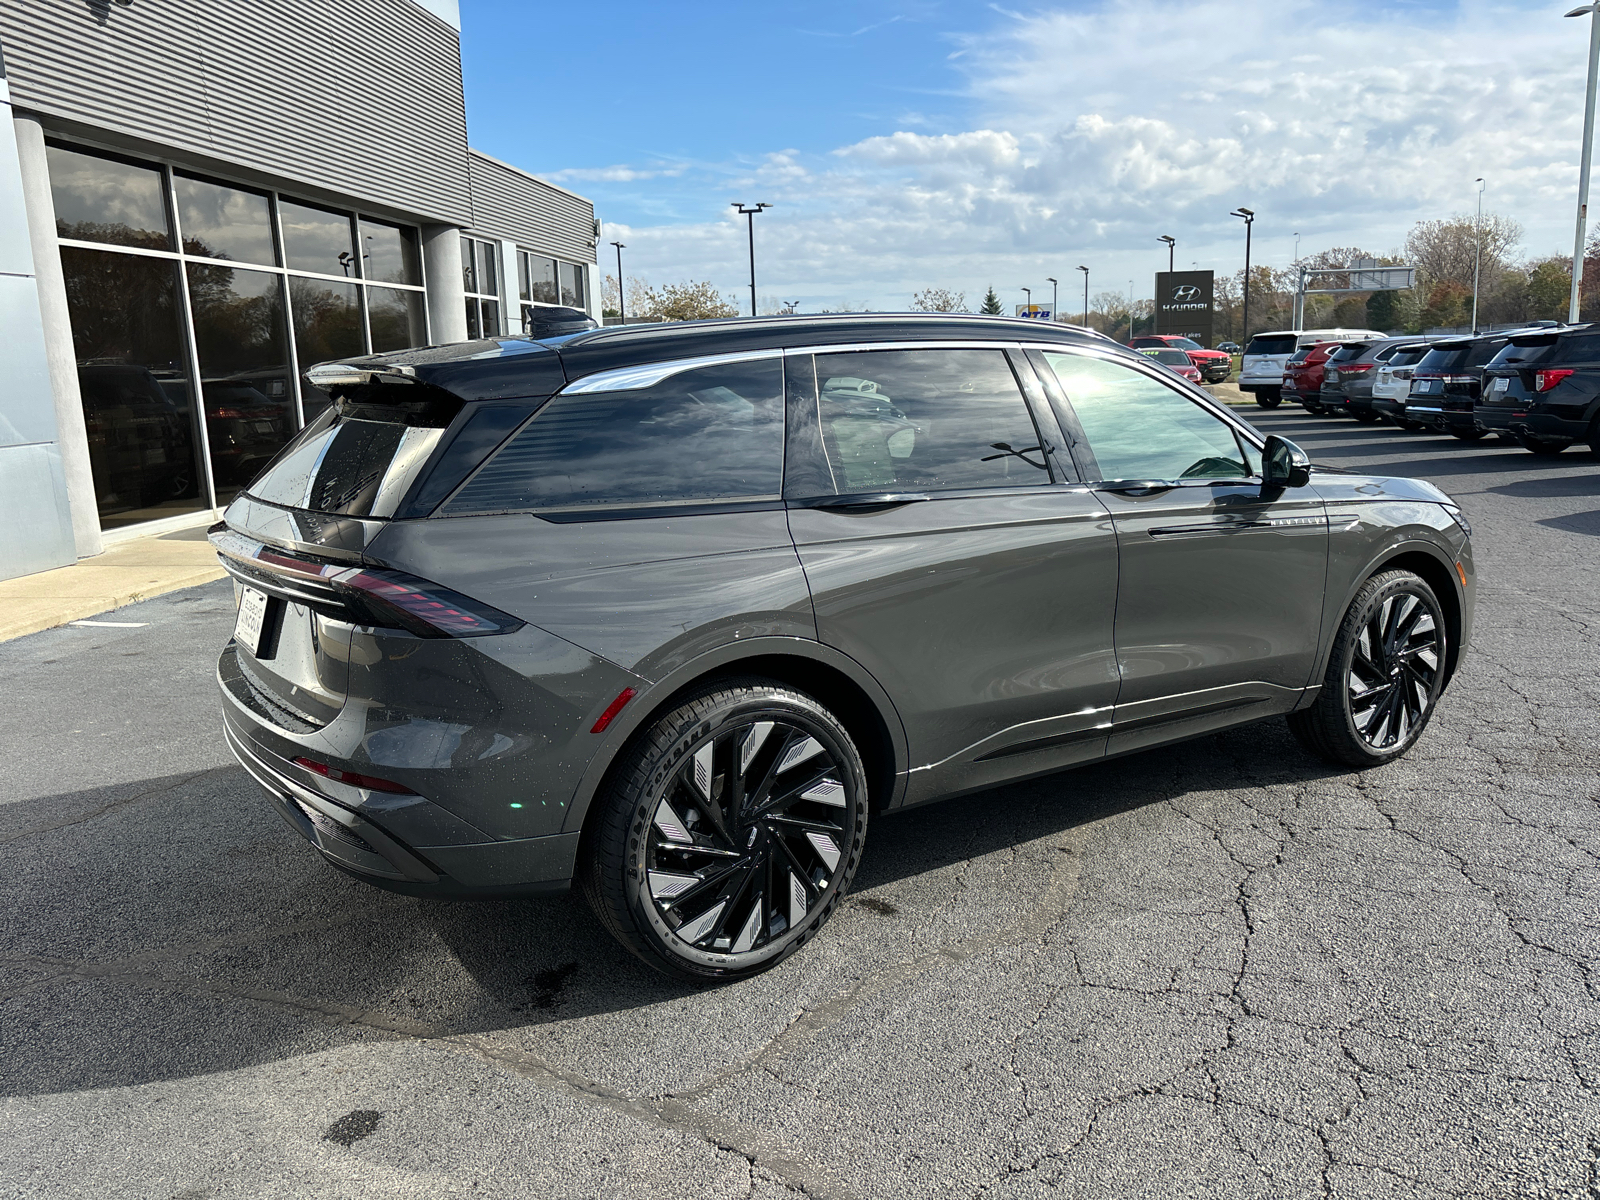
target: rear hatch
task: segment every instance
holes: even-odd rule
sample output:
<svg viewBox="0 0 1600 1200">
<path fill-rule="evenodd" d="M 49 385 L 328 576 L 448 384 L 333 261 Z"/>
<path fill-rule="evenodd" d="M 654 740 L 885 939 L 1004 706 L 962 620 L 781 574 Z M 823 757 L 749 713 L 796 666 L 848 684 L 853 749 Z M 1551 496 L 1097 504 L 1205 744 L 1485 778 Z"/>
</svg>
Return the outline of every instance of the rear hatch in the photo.
<svg viewBox="0 0 1600 1200">
<path fill-rule="evenodd" d="M 1421 410 L 1443 411 L 1448 408 L 1459 407 L 1462 388 L 1477 382 L 1477 375 L 1465 373 L 1471 348 L 1468 342 L 1436 344 L 1413 369 L 1409 398 L 1409 407 Z M 1469 394 L 1467 408 L 1471 407 Z"/>
<path fill-rule="evenodd" d="M 234 696 L 272 724 L 301 734 L 328 724 L 344 706 L 349 680 L 349 637 L 357 625 L 400 629 L 420 637 L 472 636 L 503 632 L 520 624 L 498 611 L 396 569 L 368 549 L 389 522 L 427 516 L 491 452 L 535 411 L 543 397 L 470 401 L 404 372 L 384 376 L 383 365 L 364 360 L 343 375 L 318 367 L 312 378 L 334 396 L 334 403 L 305 428 L 230 505 L 210 539 L 234 581 L 238 607 L 234 642 L 221 665 L 223 682 Z M 560 385 L 559 365 L 555 377 L 541 380 L 546 392 Z"/>
<path fill-rule="evenodd" d="M 1286 364 L 1297 349 L 1297 336 L 1292 333 L 1259 334 L 1251 338 L 1243 354 L 1240 376 L 1241 381 L 1279 382 Z"/>
<path fill-rule="evenodd" d="M 1321 389 L 1324 396 L 1343 396 L 1346 391 L 1346 385 L 1358 376 L 1372 370 L 1373 364 L 1370 359 L 1363 360 L 1370 348 L 1366 343 L 1350 343 L 1339 346 L 1329 357 L 1324 367 Z"/>
<path fill-rule="evenodd" d="M 1530 404 L 1542 393 L 1551 390 L 1572 372 L 1546 368 L 1558 358 L 1558 339 L 1554 334 L 1513 339 L 1501 350 L 1484 370 L 1479 404 L 1483 421 L 1492 428 L 1509 428 L 1511 421 L 1526 418 Z"/>
</svg>

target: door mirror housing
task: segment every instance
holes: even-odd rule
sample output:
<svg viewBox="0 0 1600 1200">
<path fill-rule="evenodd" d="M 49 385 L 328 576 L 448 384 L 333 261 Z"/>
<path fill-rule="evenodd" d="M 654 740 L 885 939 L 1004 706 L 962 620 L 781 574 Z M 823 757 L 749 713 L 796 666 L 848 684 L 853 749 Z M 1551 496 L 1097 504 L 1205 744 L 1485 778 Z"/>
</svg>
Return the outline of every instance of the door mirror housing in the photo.
<svg viewBox="0 0 1600 1200">
<path fill-rule="evenodd" d="M 1262 453 L 1263 467 L 1263 493 L 1276 493 L 1286 489 L 1303 487 L 1309 485 L 1311 465 L 1309 457 L 1297 444 L 1272 434 L 1266 440 Z"/>
</svg>

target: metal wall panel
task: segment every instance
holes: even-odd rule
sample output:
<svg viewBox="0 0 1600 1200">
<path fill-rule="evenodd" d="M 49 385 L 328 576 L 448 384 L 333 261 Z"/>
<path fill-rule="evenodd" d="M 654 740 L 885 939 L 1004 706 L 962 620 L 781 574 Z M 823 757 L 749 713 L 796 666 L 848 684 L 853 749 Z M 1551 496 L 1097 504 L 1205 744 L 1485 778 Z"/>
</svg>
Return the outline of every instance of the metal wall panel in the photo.
<svg viewBox="0 0 1600 1200">
<path fill-rule="evenodd" d="M 513 240 L 522 248 L 542 252 L 576 263 L 596 263 L 592 203 L 477 151 L 469 151 L 469 165 L 472 188 L 473 229 L 484 234 Z"/>
<path fill-rule="evenodd" d="M 266 6 L 195 0 L 189 3 L 137 3 L 128 8 L 102 0 L 0 0 L 0 44 L 14 104 L 55 118 L 132 137 L 390 207 L 399 212 L 455 225 L 471 221 L 459 36 L 445 21 L 410 0 L 277 0 Z"/>
</svg>

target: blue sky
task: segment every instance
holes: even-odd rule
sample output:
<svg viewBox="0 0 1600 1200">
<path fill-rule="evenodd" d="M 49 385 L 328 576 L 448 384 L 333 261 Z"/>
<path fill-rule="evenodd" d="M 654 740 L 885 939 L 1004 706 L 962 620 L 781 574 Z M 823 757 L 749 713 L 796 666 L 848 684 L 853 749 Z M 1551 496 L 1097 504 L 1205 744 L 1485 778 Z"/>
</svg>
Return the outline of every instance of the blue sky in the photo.
<svg viewBox="0 0 1600 1200">
<path fill-rule="evenodd" d="M 1309 0 L 1103 0 L 1019 6 L 906 0 L 747 6 L 622 1 L 597 7 L 463 0 L 462 13 L 469 124 L 474 145 L 592 198 L 611 238 L 627 241 L 626 271 L 657 283 L 696 278 L 736 294 L 745 282 L 743 226 L 728 201 L 771 201 L 777 207 L 757 220 L 762 303 L 799 298 L 805 307 L 905 307 L 916 288 L 933 285 L 965 291 L 972 304 L 992 282 L 1009 305 L 1088 264 L 1094 288 L 1146 294 L 1164 253 L 1155 235 L 1176 235 L 1180 265 L 1237 270 L 1243 241 L 1227 211 L 1241 203 L 1257 210 L 1257 259 L 1287 266 L 1299 231 L 1302 249 L 1355 244 L 1380 253 L 1397 248 L 1413 220 L 1470 209 L 1477 175 L 1490 179 L 1487 206 L 1525 225 L 1524 253 L 1552 254 L 1570 241 L 1587 30 L 1546 3 L 1313 3 Z"/>
</svg>

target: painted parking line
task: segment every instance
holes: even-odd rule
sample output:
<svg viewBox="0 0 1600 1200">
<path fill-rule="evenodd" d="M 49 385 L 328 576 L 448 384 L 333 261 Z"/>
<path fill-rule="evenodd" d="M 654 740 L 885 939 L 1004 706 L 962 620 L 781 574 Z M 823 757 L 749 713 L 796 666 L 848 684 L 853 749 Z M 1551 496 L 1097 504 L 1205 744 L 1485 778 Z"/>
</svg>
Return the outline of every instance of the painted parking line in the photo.
<svg viewBox="0 0 1600 1200">
<path fill-rule="evenodd" d="M 70 625 L 81 627 L 112 628 L 138 628 L 145 627 L 150 623 L 144 622 L 125 622 L 82 620 L 69 622 Z"/>
</svg>

